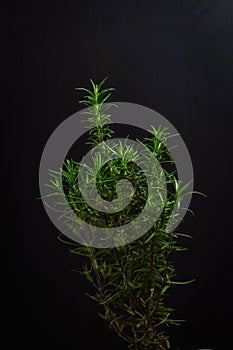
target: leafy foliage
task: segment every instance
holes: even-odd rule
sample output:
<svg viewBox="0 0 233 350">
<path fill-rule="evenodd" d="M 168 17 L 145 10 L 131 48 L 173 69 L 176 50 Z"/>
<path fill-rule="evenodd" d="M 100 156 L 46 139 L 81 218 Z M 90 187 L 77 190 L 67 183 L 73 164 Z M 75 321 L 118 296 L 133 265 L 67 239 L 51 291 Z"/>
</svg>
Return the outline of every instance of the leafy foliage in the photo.
<svg viewBox="0 0 233 350">
<path fill-rule="evenodd" d="M 168 191 L 163 211 L 156 223 L 146 234 L 132 243 L 114 248 L 106 248 L 98 249 L 72 242 L 70 253 L 86 257 L 86 262 L 81 272 L 95 288 L 96 293 L 89 296 L 102 306 L 103 311 L 100 316 L 107 321 L 109 328 L 126 341 L 131 349 L 151 349 L 162 350 L 170 348 L 169 336 L 165 333 L 168 325 L 178 325 L 183 321 L 172 319 L 174 309 L 167 305 L 170 288 L 175 284 L 182 284 L 191 282 L 175 282 L 176 273 L 171 258 L 171 253 L 186 250 L 177 244 L 179 233 L 166 231 L 166 226 L 177 198 L 182 194 L 182 187 L 176 177 L 176 173 L 170 153 L 166 146 L 166 139 L 174 136 L 166 129 L 152 127 L 150 138 L 146 138 L 142 142 L 156 157 L 160 163 L 164 165 L 164 170 Z M 147 201 L 147 182 L 142 170 L 133 163 L 128 161 L 119 146 L 117 159 L 110 161 L 102 168 L 97 177 L 97 186 L 103 198 L 114 199 L 115 194 L 114 189 L 118 181 L 123 178 L 130 178 L 135 190 L 135 194 L 128 208 L 119 213 L 106 215 L 90 207 L 84 200 L 81 195 L 78 184 L 79 163 L 72 160 L 67 159 L 61 171 L 63 176 L 63 182 L 59 183 L 56 171 L 50 171 L 52 177 L 50 185 L 56 196 L 64 189 L 68 203 L 73 211 L 80 217 L 96 226 L 111 227 L 118 225 L 124 225 L 138 215 Z M 86 94 L 81 102 L 87 108 L 85 120 L 91 127 L 87 143 L 95 146 L 107 139 L 111 139 L 113 132 L 110 127 L 111 117 L 107 113 L 108 107 L 115 105 L 106 103 L 114 88 L 103 88 L 106 78 L 99 85 L 90 80 L 92 89 L 76 88 Z M 127 149 L 131 154 L 131 158 L 137 157 L 137 153 L 132 149 Z M 171 164 L 170 168 L 166 170 L 166 164 Z M 98 167 L 98 157 L 94 161 Z"/>
</svg>

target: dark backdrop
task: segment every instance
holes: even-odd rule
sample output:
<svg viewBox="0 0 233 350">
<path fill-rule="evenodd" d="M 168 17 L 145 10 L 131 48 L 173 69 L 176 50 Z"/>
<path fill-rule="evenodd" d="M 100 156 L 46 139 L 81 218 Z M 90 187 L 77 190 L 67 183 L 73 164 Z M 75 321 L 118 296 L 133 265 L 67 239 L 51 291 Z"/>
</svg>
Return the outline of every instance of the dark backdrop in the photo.
<svg viewBox="0 0 233 350">
<path fill-rule="evenodd" d="M 183 326 L 170 329 L 173 344 L 185 350 L 203 347 L 219 350 L 227 347 L 231 339 L 232 319 L 232 200 L 232 125 L 233 21 L 233 4 L 232 0 L 120 1 L 38 1 L 10 2 L 2 7 L 3 41 L 7 46 L 2 52 L 2 95 L 6 108 L 1 121 L 8 126 L 2 136 L 4 156 L 2 189 L 7 198 L 7 224 L 3 234 L 8 237 L 7 254 L 8 295 L 11 335 L 8 339 L 9 348 L 15 340 L 26 349 L 76 349 L 97 347 L 103 349 L 126 349 L 127 345 L 108 330 L 104 322 L 98 317 L 96 304 L 84 296 L 90 285 L 80 276 L 69 272 L 70 268 L 81 267 L 81 259 L 70 255 L 66 246 L 57 241 L 57 231 L 47 216 L 41 202 L 35 199 L 39 196 L 38 181 L 38 170 L 41 155 L 46 142 L 53 130 L 66 118 L 81 108 L 77 103 L 79 96 L 73 89 L 77 86 L 86 86 L 91 76 L 96 82 L 109 75 L 109 85 L 117 88 L 112 100 L 137 103 L 147 106 L 159 112 L 175 126 L 182 136 L 191 154 L 195 175 L 195 189 L 208 194 L 207 200 L 194 195 L 191 206 L 197 217 L 187 214 L 181 229 L 193 235 L 194 239 L 188 242 L 189 252 L 181 254 L 175 258 L 180 279 L 197 277 L 197 282 L 189 286 L 177 287 L 171 295 L 171 303 L 176 307 L 176 316 L 187 320 Z"/>
</svg>

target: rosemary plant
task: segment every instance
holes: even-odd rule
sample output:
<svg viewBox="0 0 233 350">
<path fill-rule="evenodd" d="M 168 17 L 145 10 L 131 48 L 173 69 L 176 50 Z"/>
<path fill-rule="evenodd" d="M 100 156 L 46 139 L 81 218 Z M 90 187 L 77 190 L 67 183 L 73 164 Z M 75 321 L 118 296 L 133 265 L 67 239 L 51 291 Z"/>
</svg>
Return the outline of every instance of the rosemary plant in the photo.
<svg viewBox="0 0 233 350">
<path fill-rule="evenodd" d="M 172 319 L 173 308 L 168 305 L 169 290 L 175 284 L 185 284 L 190 282 L 176 282 L 174 279 L 176 275 L 174 266 L 171 257 L 174 252 L 186 250 L 177 243 L 180 232 L 167 232 L 166 227 L 174 205 L 178 196 L 182 194 L 182 188 L 176 176 L 175 168 L 166 169 L 165 165 L 173 162 L 169 151 L 166 147 L 166 140 L 172 136 L 166 129 L 152 127 L 150 131 L 151 137 L 145 138 L 142 142 L 156 157 L 160 164 L 164 164 L 164 172 L 168 191 L 163 211 L 156 223 L 146 234 L 131 243 L 111 248 L 96 248 L 72 242 L 70 253 L 86 257 L 86 261 L 81 272 L 93 286 L 96 292 L 92 295 L 87 294 L 102 307 L 101 317 L 106 320 L 109 328 L 127 342 L 130 349 L 141 350 L 164 350 L 170 348 L 169 336 L 166 331 L 168 325 L 178 325 L 183 321 Z M 79 217 L 95 226 L 108 227 L 122 226 L 134 219 L 142 209 L 147 199 L 147 182 L 143 171 L 133 162 L 127 160 L 119 146 L 117 150 L 119 157 L 106 163 L 99 172 L 96 181 L 97 187 L 103 198 L 111 201 L 116 195 L 114 189 L 118 180 L 125 178 L 130 179 L 135 191 L 130 207 L 120 212 L 107 215 L 92 208 L 85 202 L 80 192 L 78 181 L 78 176 L 80 163 L 72 159 L 66 159 L 62 170 L 63 184 L 56 180 L 56 172 L 51 172 L 52 179 L 50 185 L 56 194 L 63 189 L 70 207 Z M 87 108 L 85 120 L 91 127 L 87 142 L 92 147 L 96 146 L 106 140 L 110 140 L 114 133 L 110 125 L 111 117 L 105 113 L 112 104 L 107 102 L 114 88 L 103 88 L 106 78 L 99 84 L 95 84 L 91 79 L 91 89 L 76 88 L 86 94 L 80 103 Z M 132 159 L 138 155 L 131 148 L 127 151 L 132 152 Z M 106 152 L 104 146 L 99 152 Z M 95 162 L 99 163 L 96 157 Z"/>
</svg>

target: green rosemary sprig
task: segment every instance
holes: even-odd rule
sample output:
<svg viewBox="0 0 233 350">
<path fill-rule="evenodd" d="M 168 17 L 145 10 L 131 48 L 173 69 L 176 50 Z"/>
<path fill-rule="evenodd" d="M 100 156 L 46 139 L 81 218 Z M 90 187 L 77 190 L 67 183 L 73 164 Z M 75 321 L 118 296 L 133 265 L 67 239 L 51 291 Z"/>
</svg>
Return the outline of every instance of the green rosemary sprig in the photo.
<svg viewBox="0 0 233 350">
<path fill-rule="evenodd" d="M 172 318 L 174 309 L 169 306 L 169 289 L 176 284 L 182 284 L 191 282 L 177 282 L 175 269 L 171 259 L 172 253 L 186 250 L 177 244 L 178 238 L 182 234 L 175 232 L 166 232 L 166 226 L 177 198 L 182 192 L 182 188 L 177 179 L 175 170 L 164 170 L 165 176 L 169 188 L 163 212 L 154 226 L 143 236 L 132 243 L 114 248 L 105 248 L 99 249 L 69 242 L 71 244 L 70 253 L 86 257 L 86 262 L 81 272 L 95 288 L 96 292 L 89 296 L 102 306 L 103 310 L 100 316 L 107 321 L 109 328 L 116 333 L 128 343 L 130 349 L 141 350 L 164 350 L 170 348 L 170 341 L 166 330 L 169 325 L 178 325 L 184 320 L 176 320 Z M 54 195 L 59 196 L 59 192 L 64 188 L 68 202 L 73 211 L 84 220 L 89 220 L 94 225 L 112 227 L 118 223 L 122 226 L 133 219 L 144 206 L 147 196 L 147 187 L 145 175 L 133 162 L 128 162 L 123 158 L 108 162 L 98 174 L 97 185 L 103 197 L 111 200 L 115 197 L 113 189 L 119 179 L 123 177 L 131 178 L 136 194 L 131 203 L 131 207 L 120 214 L 118 213 L 107 216 L 88 206 L 84 201 L 79 190 L 78 181 L 79 163 L 72 160 L 67 159 L 62 170 L 63 180 L 62 184 L 56 181 L 56 172 L 52 172 L 53 179 L 50 185 L 54 190 Z M 87 142 L 93 146 L 97 145 L 113 135 L 111 128 L 111 116 L 107 114 L 108 108 L 115 105 L 107 102 L 114 88 L 103 88 L 106 78 L 97 85 L 90 79 L 91 88 L 76 88 L 76 90 L 86 93 L 80 103 L 88 108 L 85 112 L 85 121 L 91 129 Z M 170 152 L 166 147 L 166 140 L 172 136 L 167 129 L 152 127 L 150 138 L 146 138 L 142 142 L 155 156 L 161 164 L 173 163 Z M 115 150 L 120 153 L 121 149 Z M 106 151 L 103 147 L 102 152 Z M 109 198 L 110 193 L 113 197 Z"/>
</svg>

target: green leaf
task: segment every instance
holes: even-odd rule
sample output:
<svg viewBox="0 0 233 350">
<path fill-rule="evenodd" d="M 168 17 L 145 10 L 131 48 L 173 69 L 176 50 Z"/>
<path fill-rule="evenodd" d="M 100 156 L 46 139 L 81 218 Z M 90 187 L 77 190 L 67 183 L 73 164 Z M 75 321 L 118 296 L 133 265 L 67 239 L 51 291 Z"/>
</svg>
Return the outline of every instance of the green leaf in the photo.
<svg viewBox="0 0 233 350">
<path fill-rule="evenodd" d="M 179 191 L 179 195 L 183 195 L 181 194 L 190 186 L 193 181 L 194 180 L 190 180 L 190 181 L 186 183 L 183 187 L 181 187 Z"/>
<path fill-rule="evenodd" d="M 196 279 L 191 279 L 193 280 L 185 281 L 170 281 L 170 284 L 179 285 L 185 285 L 190 284 L 196 281 Z"/>
<path fill-rule="evenodd" d="M 98 314 L 102 319 L 107 320 L 108 318 L 106 314 L 103 314 L 99 312 Z"/>
<path fill-rule="evenodd" d="M 169 340 L 166 338 L 165 340 L 167 348 L 170 349 L 171 348 Z"/>
<path fill-rule="evenodd" d="M 79 90 L 89 92 L 87 93 L 92 94 L 92 91 L 91 91 L 87 89 L 82 87 L 77 87 L 79 88 L 75 88 L 75 90 Z"/>
<path fill-rule="evenodd" d="M 105 83 L 108 78 L 107 75 L 99 84 L 99 90 L 101 88 L 104 83 Z"/>
<path fill-rule="evenodd" d="M 170 287 L 170 285 L 167 285 L 163 287 L 162 290 L 161 294 L 164 294 Z"/>
<path fill-rule="evenodd" d="M 187 234 L 179 233 L 176 232 L 175 235 L 178 236 L 184 237 L 187 238 L 193 239 L 193 237 L 192 236 Z"/>
</svg>

